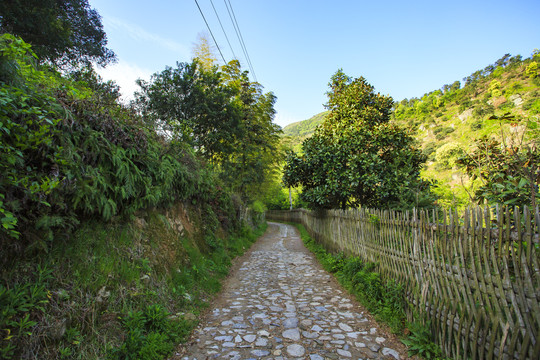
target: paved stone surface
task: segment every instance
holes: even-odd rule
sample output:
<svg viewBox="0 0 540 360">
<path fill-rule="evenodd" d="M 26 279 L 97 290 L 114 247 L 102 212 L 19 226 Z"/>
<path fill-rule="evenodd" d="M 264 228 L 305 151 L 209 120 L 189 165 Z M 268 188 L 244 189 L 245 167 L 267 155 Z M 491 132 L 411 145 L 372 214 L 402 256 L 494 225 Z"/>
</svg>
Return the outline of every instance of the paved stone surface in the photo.
<svg viewBox="0 0 540 360">
<path fill-rule="evenodd" d="M 175 359 L 190 360 L 215 359 L 309 359 L 313 360 L 328 359 L 407 359 L 404 346 L 395 340 L 388 340 L 391 336 L 381 330 L 359 306 L 347 296 L 332 277 L 322 269 L 311 253 L 305 249 L 295 228 L 286 224 L 269 223 L 268 231 L 242 259 L 238 269 L 231 274 L 213 308 L 195 331 L 192 340 L 178 350 Z"/>
</svg>

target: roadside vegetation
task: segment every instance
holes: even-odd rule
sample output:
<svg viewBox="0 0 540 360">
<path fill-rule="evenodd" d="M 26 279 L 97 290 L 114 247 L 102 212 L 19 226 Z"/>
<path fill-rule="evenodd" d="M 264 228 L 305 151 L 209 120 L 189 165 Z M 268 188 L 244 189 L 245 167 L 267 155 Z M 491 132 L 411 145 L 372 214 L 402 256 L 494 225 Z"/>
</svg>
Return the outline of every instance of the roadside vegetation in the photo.
<svg viewBox="0 0 540 360">
<path fill-rule="evenodd" d="M 329 84 L 327 108 L 329 112 L 322 123 L 316 128 L 314 134 L 302 142 L 302 153 L 289 152 L 283 170 L 283 182 L 286 187 L 301 187 L 300 199 L 311 208 L 326 209 L 364 206 L 378 208 L 406 208 L 431 206 L 434 200 L 430 192 L 430 183 L 420 178 L 420 170 L 427 158 L 416 145 L 413 137 L 403 128 L 390 121 L 393 99 L 375 92 L 373 87 L 362 77 L 353 79 L 339 70 L 332 77 Z"/>
<path fill-rule="evenodd" d="M 156 210 L 142 213 L 132 222 L 116 221 L 106 224 L 99 221 L 86 222 L 66 241 L 58 244 L 48 253 L 32 258 L 32 262 L 20 261 L 1 273 L 3 283 L 0 287 L 1 325 L 4 332 L 0 345 L 1 359 L 31 358 L 80 359 L 99 358 L 122 359 L 162 359 L 171 354 L 178 344 L 188 336 L 197 322 L 198 316 L 208 305 L 213 296 L 220 288 L 220 282 L 227 274 L 233 258 L 244 253 L 265 228 L 262 223 L 254 233 L 248 225 L 241 226 L 224 237 L 218 237 L 219 229 L 208 228 L 206 233 L 197 230 L 205 227 L 205 217 L 213 213 L 200 214 L 198 206 L 178 207 L 167 212 Z M 181 223 L 177 219 L 189 217 Z"/>
<path fill-rule="evenodd" d="M 540 92 L 540 80 L 537 64 L 540 54 L 536 49 L 530 58 L 506 55 L 494 64 L 465 78 L 463 87 L 459 81 L 421 97 L 396 102 L 390 97 L 375 92 L 373 87 L 363 77 L 351 78 L 339 70 L 330 79 L 326 113 L 285 129 L 283 144 L 290 147 L 282 170 L 283 188 L 276 194 L 272 209 L 289 209 L 287 188 L 291 189 L 293 204 L 322 213 L 327 209 L 368 208 L 403 210 L 423 208 L 436 212 L 450 208 L 458 212 L 471 205 L 528 207 L 529 211 L 537 208 L 540 194 L 540 114 L 537 108 Z M 324 248 L 309 238 L 305 230 L 298 226 L 308 248 L 316 254 L 320 261 L 377 319 L 386 323 L 395 332 L 401 335 L 411 354 L 429 358 L 442 358 L 442 350 L 431 341 L 436 337 L 430 331 L 429 319 L 420 314 L 405 322 L 405 308 L 409 309 L 402 285 L 381 277 L 375 264 L 326 252 Z M 520 219 L 516 216 L 516 229 L 520 227 Z"/>
<path fill-rule="evenodd" d="M 298 230 L 305 245 L 317 258 L 325 270 L 333 274 L 345 289 L 350 293 L 374 316 L 376 320 L 388 326 L 391 332 L 399 336 L 407 347 L 410 356 L 417 355 L 425 359 L 445 359 L 440 348 L 431 341 L 432 337 L 427 319 L 423 319 L 418 316 L 412 322 L 406 319 L 405 309 L 407 305 L 403 286 L 392 280 L 384 280 L 377 271 L 377 264 L 363 261 L 357 257 L 348 257 L 341 253 L 334 254 L 327 251 L 310 236 L 304 226 L 300 224 L 292 223 Z"/>
<path fill-rule="evenodd" d="M 100 16 L 85 0 L 67 0 L 59 2 L 1 2 L 0 12 L 0 208 L 0 359 L 77 359 L 100 358 L 123 359 L 161 359 L 169 355 L 197 322 L 197 316 L 220 286 L 233 258 L 246 250 L 263 229 L 265 185 L 275 177 L 275 159 L 279 158 L 279 127 L 273 124 L 275 95 L 263 91 L 235 61 L 219 67 L 210 53 L 204 52 L 190 62 L 181 63 L 157 73 L 147 82 L 139 81 L 140 90 L 132 104 L 120 102 L 120 90 L 115 83 L 103 81 L 94 70 L 95 63 L 105 67 L 116 59 L 108 47 Z"/>
<path fill-rule="evenodd" d="M 390 122 L 399 126 L 415 139 L 426 160 L 420 171 L 421 178 L 431 183 L 431 194 L 437 198 L 432 204 L 439 207 L 451 207 L 461 209 L 472 204 L 494 203 L 534 207 L 537 202 L 539 180 L 539 160 L 540 80 L 538 68 L 540 53 L 535 49 L 530 57 L 505 55 L 494 63 L 464 78 L 463 82 L 457 81 L 417 98 L 404 99 L 393 103 Z M 318 114 L 310 119 L 284 127 L 282 144 L 300 156 L 304 154 L 302 143 L 316 132 L 316 127 L 330 121 L 331 111 Z M 277 196 L 282 198 L 286 191 Z M 273 207 L 278 209 L 279 201 Z"/>
<path fill-rule="evenodd" d="M 461 206 L 477 203 L 536 206 L 539 193 L 540 54 L 536 50 L 530 58 L 509 55 L 464 79 L 423 96 L 398 102 L 377 93 L 365 78 L 352 78 L 338 70 L 330 80 L 328 112 L 295 127 L 294 135 L 303 142 L 280 143 L 281 129 L 273 123 L 276 95 L 264 91 L 235 60 L 219 67 L 205 37 L 200 38 L 192 60 L 175 64 L 138 83 L 140 88 L 131 104 L 122 103 L 118 85 L 100 78 L 93 66 L 107 66 L 117 59 L 108 44 L 99 14 L 84 0 L 0 1 L 0 358 L 88 359 L 161 359 L 172 353 L 176 344 L 187 336 L 214 292 L 218 291 L 234 256 L 241 255 L 264 229 L 262 220 L 265 208 L 288 208 L 289 195 L 280 182 L 292 187 L 293 206 L 323 209 L 362 206 L 405 209 L 415 207 Z M 328 254 L 314 243 L 307 241 L 323 262 L 377 316 L 397 332 L 412 331 L 411 350 L 439 356 L 426 339 L 424 328 L 404 322 L 400 285 L 381 281 L 375 265 Z"/>
</svg>

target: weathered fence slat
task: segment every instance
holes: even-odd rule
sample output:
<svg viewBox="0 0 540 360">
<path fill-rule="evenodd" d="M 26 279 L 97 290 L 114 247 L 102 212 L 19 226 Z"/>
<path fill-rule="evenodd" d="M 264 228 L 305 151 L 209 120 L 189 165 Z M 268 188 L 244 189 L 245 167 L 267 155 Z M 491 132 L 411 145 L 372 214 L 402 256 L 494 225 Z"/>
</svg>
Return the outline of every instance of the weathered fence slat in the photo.
<svg viewBox="0 0 540 360">
<path fill-rule="evenodd" d="M 377 262 L 381 276 L 387 279 L 394 279 L 404 285 L 406 297 L 410 305 L 407 316 L 410 320 L 415 310 L 430 317 L 433 332 L 446 355 L 455 358 L 488 359 L 540 359 L 540 236 L 540 216 L 538 208 L 533 211 L 498 206 L 493 209 L 469 208 L 460 218 L 456 211 L 427 212 L 417 210 L 402 212 L 366 209 L 336 210 L 316 213 L 301 209 L 289 211 L 267 211 L 267 219 L 302 223 L 313 238 L 330 250 L 358 257 L 365 261 Z"/>
</svg>

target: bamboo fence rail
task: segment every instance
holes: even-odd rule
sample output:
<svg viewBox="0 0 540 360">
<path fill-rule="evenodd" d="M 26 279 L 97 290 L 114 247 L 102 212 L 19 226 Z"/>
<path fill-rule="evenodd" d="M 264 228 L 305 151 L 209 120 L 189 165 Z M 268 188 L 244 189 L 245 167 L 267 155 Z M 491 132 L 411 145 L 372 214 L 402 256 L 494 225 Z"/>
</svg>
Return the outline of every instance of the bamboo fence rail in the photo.
<svg viewBox="0 0 540 360">
<path fill-rule="evenodd" d="M 302 223 L 314 239 L 332 251 L 359 257 L 364 260 L 378 263 L 379 272 L 385 279 L 394 279 L 404 285 L 409 306 L 407 313 L 410 318 L 415 311 L 430 320 L 432 333 L 447 356 L 458 359 L 540 359 L 540 268 L 540 246 L 539 241 L 540 215 L 538 209 L 532 214 L 526 207 L 522 212 L 519 208 L 468 209 L 461 217 L 454 212 L 416 211 L 404 212 L 384 210 L 356 209 L 313 212 L 302 209 L 287 211 L 267 211 L 267 219 Z"/>
</svg>

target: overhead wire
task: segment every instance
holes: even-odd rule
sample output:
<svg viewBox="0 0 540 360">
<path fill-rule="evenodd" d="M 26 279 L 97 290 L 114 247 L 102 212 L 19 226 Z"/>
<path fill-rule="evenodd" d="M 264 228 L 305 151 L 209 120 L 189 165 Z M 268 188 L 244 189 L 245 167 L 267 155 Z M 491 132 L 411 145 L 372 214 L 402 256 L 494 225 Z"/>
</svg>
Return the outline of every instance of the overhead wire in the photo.
<svg viewBox="0 0 540 360">
<path fill-rule="evenodd" d="M 230 0 L 224 0 L 224 2 L 227 8 L 228 13 L 238 38 L 245 57 L 249 67 L 251 71 L 256 82 L 258 83 L 257 78 L 247 51 L 238 23 L 235 16 L 234 11 L 230 2 Z"/>
<path fill-rule="evenodd" d="M 239 25 L 236 18 L 234 10 L 230 1 L 231 0 L 227 0 L 233 16 L 236 27 L 238 30 L 240 37 L 241 42 L 246 52 L 247 60 L 249 63 L 251 69 L 255 78 L 255 74 L 248 51 L 243 38 Z"/>
<path fill-rule="evenodd" d="M 210 0 L 210 2 L 213 8 L 215 14 L 217 18 L 223 32 L 234 58 L 237 59 L 237 58 L 232 47 L 225 30 L 218 14 L 213 2 L 213 0 Z"/>
<path fill-rule="evenodd" d="M 248 51 L 246 46 L 233 8 L 230 0 L 224 0 L 225 5 L 230 19 L 232 23 L 246 60 L 255 81 L 258 82 Z M 209 31 L 216 46 L 224 63 L 227 64 L 227 63 L 213 33 L 205 16 L 197 0 L 194 0 L 204 21 L 208 30 Z M 232 46 L 229 40 L 220 18 L 212 0 L 210 0 L 212 7 L 224 34 L 230 49 L 235 59 L 237 58 Z"/>
<path fill-rule="evenodd" d="M 227 62 L 224 57 L 219 46 L 219 45 L 216 40 L 206 19 L 203 12 L 202 11 L 197 0 L 195 0 L 195 2 L 206 25 L 219 52 L 221 56 L 224 63 L 225 64 L 227 64 Z"/>
</svg>

